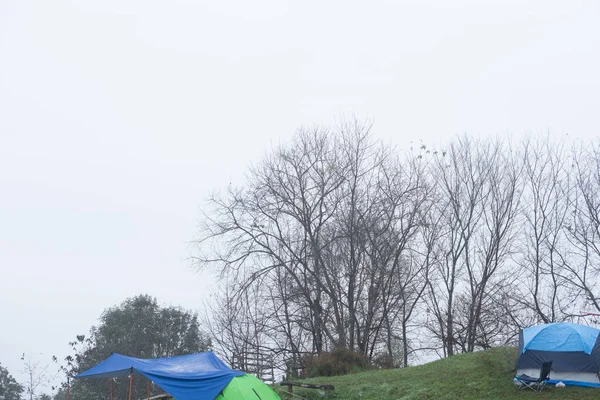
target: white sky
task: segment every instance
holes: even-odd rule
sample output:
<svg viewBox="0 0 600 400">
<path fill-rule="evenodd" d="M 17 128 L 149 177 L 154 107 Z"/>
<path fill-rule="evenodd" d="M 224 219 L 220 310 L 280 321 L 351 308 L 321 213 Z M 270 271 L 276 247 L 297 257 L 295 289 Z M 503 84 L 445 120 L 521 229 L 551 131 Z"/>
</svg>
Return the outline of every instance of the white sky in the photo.
<svg viewBox="0 0 600 400">
<path fill-rule="evenodd" d="M 516 136 L 536 131 L 594 139 L 600 132 L 600 3 L 596 0 L 562 1 L 411 1 L 263 1 L 0 0 L 0 362 L 21 380 L 19 356 L 24 352 L 64 357 L 75 334 L 85 333 L 104 309 L 142 291 L 158 297 L 159 302 L 199 310 L 211 280 L 193 271 L 186 260 L 199 217 L 198 209 L 210 192 L 242 180 L 246 165 L 258 159 L 274 143 L 287 140 L 300 125 L 329 124 L 343 116 L 373 117 L 377 135 L 401 144 L 420 139 L 430 143 L 461 133 Z"/>
</svg>

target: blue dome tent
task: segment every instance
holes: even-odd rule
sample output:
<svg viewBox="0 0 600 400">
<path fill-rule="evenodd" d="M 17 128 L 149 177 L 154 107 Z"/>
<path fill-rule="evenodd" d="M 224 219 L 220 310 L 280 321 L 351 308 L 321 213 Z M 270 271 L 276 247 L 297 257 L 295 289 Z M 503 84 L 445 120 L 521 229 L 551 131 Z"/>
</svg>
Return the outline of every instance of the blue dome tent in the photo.
<svg viewBox="0 0 600 400">
<path fill-rule="evenodd" d="M 519 335 L 519 350 L 516 365 L 517 375 L 539 376 L 541 366 L 543 362 L 552 361 L 552 367 L 549 383 L 554 384 L 560 382 L 570 385 L 600 387 L 600 330 L 587 326 L 571 323 L 549 323 L 522 329 Z"/>
</svg>

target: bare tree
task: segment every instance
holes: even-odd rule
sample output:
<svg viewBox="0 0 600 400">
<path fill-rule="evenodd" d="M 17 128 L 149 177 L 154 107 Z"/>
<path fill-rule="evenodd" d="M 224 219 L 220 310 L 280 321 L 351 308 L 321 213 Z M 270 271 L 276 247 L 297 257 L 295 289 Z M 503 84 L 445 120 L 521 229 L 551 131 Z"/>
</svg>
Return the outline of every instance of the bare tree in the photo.
<svg viewBox="0 0 600 400">
<path fill-rule="evenodd" d="M 584 151 L 580 151 L 575 154 L 576 182 L 577 190 L 572 202 L 572 216 L 567 227 L 567 237 L 572 247 L 569 257 L 562 260 L 564 266 L 561 275 L 571 290 L 568 300 L 581 307 L 591 307 L 595 311 L 600 311 L 600 163 L 600 152 L 596 146 Z"/>
<path fill-rule="evenodd" d="M 481 323 L 492 301 L 490 297 L 503 282 L 502 272 L 513 251 L 512 245 L 516 234 L 516 223 L 521 189 L 519 185 L 520 169 L 509 149 L 503 147 L 501 142 L 483 142 L 473 141 L 466 137 L 461 137 L 451 144 L 447 152 L 438 152 L 434 158 L 432 173 L 440 201 L 432 211 L 440 215 L 442 227 L 438 245 L 443 253 L 443 262 L 437 264 L 430 288 L 429 309 L 433 316 L 430 328 L 443 343 L 444 354 L 449 356 L 455 354 L 457 348 L 464 352 L 474 351 L 481 334 L 488 336 L 493 332 L 481 332 L 484 327 Z"/>
<path fill-rule="evenodd" d="M 528 140 L 517 150 L 501 140 L 474 140 L 466 136 L 457 137 L 446 147 L 432 151 L 425 146 L 406 155 L 372 138 L 371 125 L 352 121 L 331 130 L 321 128 L 301 129 L 290 144 L 277 147 L 249 171 L 246 184 L 212 197 L 202 225 L 197 261 L 202 268 L 214 268 L 221 272 L 224 289 L 206 321 L 212 325 L 213 341 L 232 362 L 245 366 L 245 355 L 260 351 L 271 354 L 291 373 L 300 368 L 305 354 L 320 354 L 342 346 L 373 359 L 381 356 L 405 367 L 415 351 L 438 351 L 441 357 L 514 342 L 518 328 L 539 321 L 549 322 L 577 317 L 577 309 L 586 306 L 598 310 L 600 250 L 600 151 L 594 150 L 576 152 L 572 163 L 563 148 L 542 140 Z"/>
<path fill-rule="evenodd" d="M 339 197 L 334 194 L 343 182 L 335 147 L 324 130 L 301 131 L 291 149 L 281 148 L 252 170 L 250 184 L 246 189 L 230 190 L 226 199 L 214 197 L 212 201 L 216 217 L 207 216 L 202 245 L 206 245 L 211 239 L 220 239 L 226 246 L 212 253 L 215 257 L 201 255 L 199 261 L 204 265 L 215 264 L 223 266 L 229 273 L 237 270 L 242 278 L 240 293 L 259 278 L 279 269 L 285 270 L 287 277 L 309 311 L 307 324 L 310 328 L 313 350 L 319 353 L 326 349 L 324 337 L 336 344 L 341 338 L 335 334 L 342 323 L 339 294 L 335 289 L 334 271 L 328 268 L 325 251 L 331 236 L 333 216 L 339 205 Z M 326 308 L 331 308 L 331 321 L 325 314 Z"/>
<path fill-rule="evenodd" d="M 30 400 L 38 399 L 41 390 L 50 384 L 52 380 L 58 376 L 58 372 L 52 374 L 49 370 L 49 364 L 43 364 L 41 360 L 33 360 L 30 354 L 22 353 L 21 360 L 23 363 L 23 368 L 22 372 L 26 375 L 26 381 L 23 386 L 25 394 L 28 398 Z"/>
<path fill-rule="evenodd" d="M 514 250 L 513 246 L 516 235 L 516 222 L 521 192 L 520 182 L 521 168 L 510 149 L 503 147 L 501 143 L 495 142 L 484 148 L 480 157 L 484 158 L 485 166 L 485 179 L 481 225 L 474 244 L 475 251 L 471 257 L 468 251 L 465 263 L 468 275 L 470 302 L 466 332 L 467 352 L 473 352 L 483 327 L 481 323 L 483 313 L 488 311 L 485 305 L 497 288 L 505 283 L 502 273 Z M 486 336 L 493 332 L 484 332 Z"/>
<path fill-rule="evenodd" d="M 439 337 L 443 342 L 444 354 L 450 356 L 454 354 L 457 342 L 456 321 L 456 298 L 461 288 L 461 279 L 466 266 L 471 269 L 471 240 L 483 213 L 481 205 L 487 195 L 484 191 L 486 166 L 481 158 L 476 155 L 476 149 L 468 138 L 463 137 L 450 145 L 449 150 L 435 156 L 432 169 L 433 181 L 440 192 L 439 198 L 444 200 L 437 205 L 435 212 L 443 216 L 444 233 L 439 241 L 444 253 L 444 260 L 436 270 L 437 286 L 430 286 L 431 303 L 437 325 L 433 330 L 439 332 Z"/>
<path fill-rule="evenodd" d="M 431 205 L 431 188 L 426 179 L 425 172 L 426 165 L 417 158 L 411 156 L 401 159 L 396 159 L 377 186 L 381 200 L 376 213 L 369 218 L 380 223 L 372 223 L 367 230 L 367 252 L 370 263 L 370 269 L 376 273 L 369 289 L 372 297 L 379 297 L 379 302 L 375 327 L 378 335 L 384 327 L 386 333 L 385 346 L 389 355 L 395 359 L 393 340 L 396 336 L 402 343 L 402 365 L 407 367 L 409 354 L 409 324 L 427 286 L 430 268 L 429 250 L 422 252 L 419 248 L 422 238 L 420 232 L 428 227 L 428 209 Z M 375 335 L 371 344 L 370 357 L 372 355 L 379 338 Z M 397 335 L 395 327 L 398 323 L 400 331 Z M 425 246 L 429 245 L 426 238 Z"/>
<path fill-rule="evenodd" d="M 284 337 L 293 351 L 301 351 L 293 338 L 303 337 L 295 330 L 298 326 L 310 333 L 313 352 L 320 353 L 332 347 L 347 347 L 371 356 L 382 337 L 384 324 L 403 307 L 403 321 L 408 322 L 422 291 L 412 291 L 415 274 L 422 274 L 422 267 L 407 274 L 401 261 L 418 229 L 421 207 L 427 196 L 422 167 L 413 162 L 404 165 L 389 148 L 370 140 L 369 126 L 354 122 L 342 126 L 333 134 L 319 130 L 301 132 L 290 148 L 281 148 L 252 170 L 249 185 L 243 189 L 230 189 L 225 198 L 212 197 L 213 213 L 207 217 L 200 245 L 206 251 L 198 258 L 202 265 L 219 265 L 231 280 L 242 283 L 233 296 L 239 296 L 255 282 L 270 282 L 262 289 L 270 292 L 272 306 L 283 313 L 272 317 L 270 331 L 279 333 L 278 340 Z M 219 241 L 220 247 L 209 247 L 213 240 Z M 400 290 L 396 290 L 399 280 L 406 279 Z"/>
<path fill-rule="evenodd" d="M 547 139 L 530 140 L 525 141 L 523 150 L 525 199 L 523 206 L 524 223 L 522 232 L 524 245 L 521 265 L 528 279 L 526 293 L 519 293 L 515 297 L 520 307 L 534 310 L 536 319 L 546 323 L 558 321 L 564 318 L 563 312 L 568 306 L 561 282 L 560 272 L 564 267 L 566 247 L 565 230 L 568 221 L 572 191 L 572 185 L 569 170 L 570 162 L 562 144 L 554 145 Z"/>
</svg>

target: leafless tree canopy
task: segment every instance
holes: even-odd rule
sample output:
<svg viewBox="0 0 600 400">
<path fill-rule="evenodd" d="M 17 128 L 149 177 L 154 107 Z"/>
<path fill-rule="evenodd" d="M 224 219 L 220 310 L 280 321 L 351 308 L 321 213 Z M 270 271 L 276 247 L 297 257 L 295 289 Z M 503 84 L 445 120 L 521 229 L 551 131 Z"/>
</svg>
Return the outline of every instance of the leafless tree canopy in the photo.
<svg viewBox="0 0 600 400">
<path fill-rule="evenodd" d="M 200 267 L 219 270 L 223 287 L 207 318 L 218 350 L 240 368 L 245 368 L 255 354 L 267 354 L 291 371 L 299 367 L 304 354 L 317 354 L 342 346 L 376 359 L 384 356 L 392 365 L 403 366 L 427 351 L 446 356 L 513 342 L 520 327 L 533 323 L 577 319 L 584 310 L 600 312 L 600 151 L 596 145 L 579 147 L 550 142 L 548 138 L 530 138 L 520 143 L 457 137 L 449 144 L 432 150 L 423 145 L 403 153 L 373 138 L 370 125 L 352 122 L 331 130 L 320 128 L 299 130 L 292 143 L 275 148 L 248 172 L 246 184 L 211 197 L 202 220 L 197 260 Z"/>
</svg>

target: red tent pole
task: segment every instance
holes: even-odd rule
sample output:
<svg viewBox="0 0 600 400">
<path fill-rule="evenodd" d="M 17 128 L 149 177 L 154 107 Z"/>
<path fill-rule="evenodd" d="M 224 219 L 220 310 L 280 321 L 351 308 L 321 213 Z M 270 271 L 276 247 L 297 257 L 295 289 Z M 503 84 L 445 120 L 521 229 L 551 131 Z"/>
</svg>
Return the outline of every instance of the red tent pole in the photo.
<svg viewBox="0 0 600 400">
<path fill-rule="evenodd" d="M 132 392 L 133 376 L 133 371 L 131 370 L 129 377 L 129 389 L 128 400 L 131 400 L 132 396 Z"/>
</svg>

